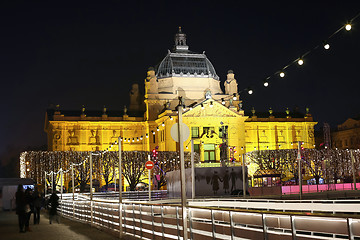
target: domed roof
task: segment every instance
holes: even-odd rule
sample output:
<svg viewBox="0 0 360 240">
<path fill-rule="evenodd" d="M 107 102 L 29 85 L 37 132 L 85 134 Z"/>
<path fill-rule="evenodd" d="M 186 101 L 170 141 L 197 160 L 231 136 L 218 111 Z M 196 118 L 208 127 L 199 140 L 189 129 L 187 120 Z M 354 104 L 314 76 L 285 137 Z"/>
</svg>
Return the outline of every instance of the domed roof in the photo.
<svg viewBox="0 0 360 240">
<path fill-rule="evenodd" d="M 181 27 L 179 27 L 179 32 L 175 36 L 175 43 L 174 52 L 169 52 L 166 57 L 162 60 L 157 69 L 156 74 L 158 79 L 176 76 L 177 77 L 200 77 L 213 78 L 219 80 L 219 79 L 213 66 L 205 54 L 201 54 L 190 52 L 186 43 L 186 34 L 182 32 Z"/>
<path fill-rule="evenodd" d="M 186 53 L 176 52 L 169 52 L 165 58 L 161 62 L 157 70 L 157 78 L 164 78 L 176 76 L 193 77 L 206 77 L 210 78 L 219 79 L 213 66 L 206 56 L 205 54 Z"/>
</svg>

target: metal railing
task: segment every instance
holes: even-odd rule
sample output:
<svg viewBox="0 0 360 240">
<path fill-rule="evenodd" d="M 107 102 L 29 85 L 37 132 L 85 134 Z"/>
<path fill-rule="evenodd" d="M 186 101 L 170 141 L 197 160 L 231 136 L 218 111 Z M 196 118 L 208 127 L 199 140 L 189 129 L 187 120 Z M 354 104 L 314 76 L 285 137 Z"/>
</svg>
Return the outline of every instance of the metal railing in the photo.
<svg viewBox="0 0 360 240">
<path fill-rule="evenodd" d="M 264 211 L 201 207 L 193 207 L 191 206 L 186 208 L 188 226 L 187 233 L 189 239 L 282 239 L 360 239 L 360 220 L 355 216 L 339 216 L 310 213 L 291 213 Z M 125 233 L 133 235 L 142 239 L 182 239 L 182 213 L 180 205 L 171 205 L 144 203 L 136 203 L 128 202 L 122 204 L 122 228 Z M 89 200 L 67 200 L 63 199 L 61 202 L 61 212 L 63 216 L 79 220 L 98 227 L 118 232 L 119 230 L 119 204 L 114 200 L 95 200 L 91 203 Z M 92 203 L 93 212 L 90 212 Z"/>
<path fill-rule="evenodd" d="M 149 192 L 147 191 L 125 191 L 127 192 L 122 192 L 122 198 L 125 199 L 130 200 L 145 201 L 149 200 Z M 94 198 L 107 199 L 118 199 L 120 193 L 116 192 L 96 192 L 92 194 Z M 167 190 L 152 190 L 151 193 L 151 199 L 152 201 L 156 200 L 160 200 L 167 199 L 168 195 Z M 74 193 L 77 198 L 89 199 L 90 194 L 88 193 Z M 72 193 L 64 193 L 63 196 L 64 199 L 72 199 Z"/>
<path fill-rule="evenodd" d="M 345 214 L 351 213 L 360 214 L 360 200 L 355 199 L 341 200 L 284 200 L 262 199 L 252 199 L 220 198 L 205 198 L 203 199 L 189 199 L 189 206 L 195 206 L 210 207 L 223 208 L 244 209 L 251 210 L 274 211 L 280 211 L 287 212 L 285 211 L 298 212 L 307 212 L 314 213 L 318 212 L 332 214 L 338 213 Z"/>
</svg>

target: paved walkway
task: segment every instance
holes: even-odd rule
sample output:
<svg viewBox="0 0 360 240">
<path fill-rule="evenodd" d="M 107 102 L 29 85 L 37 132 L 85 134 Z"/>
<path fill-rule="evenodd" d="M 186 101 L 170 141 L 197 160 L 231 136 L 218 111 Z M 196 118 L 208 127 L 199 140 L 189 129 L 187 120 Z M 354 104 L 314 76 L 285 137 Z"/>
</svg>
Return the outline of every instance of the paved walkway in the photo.
<svg viewBox="0 0 360 240">
<path fill-rule="evenodd" d="M 0 239 L 9 240 L 64 240 L 62 239 L 71 240 L 119 240 L 119 238 L 104 231 L 98 229 L 89 225 L 74 221 L 64 218 L 60 218 L 60 224 L 54 223 L 54 222 L 50 225 L 46 214 L 41 214 L 40 225 L 33 225 L 33 215 L 31 216 L 30 223 L 30 228 L 33 232 L 19 233 L 18 227 L 17 216 L 14 211 L 0 211 Z M 122 240 L 132 240 L 137 239 L 130 236 L 125 236 Z"/>
</svg>

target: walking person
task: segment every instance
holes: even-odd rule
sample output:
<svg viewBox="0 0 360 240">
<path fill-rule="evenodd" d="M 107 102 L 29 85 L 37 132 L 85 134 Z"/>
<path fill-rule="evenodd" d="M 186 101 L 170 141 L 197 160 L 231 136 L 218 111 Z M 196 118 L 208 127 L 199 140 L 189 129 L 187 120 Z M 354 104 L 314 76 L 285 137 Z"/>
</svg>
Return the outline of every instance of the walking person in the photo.
<svg viewBox="0 0 360 240">
<path fill-rule="evenodd" d="M 40 212 L 42 204 L 42 197 L 40 192 L 39 192 L 37 187 L 36 187 L 34 192 L 33 195 L 34 214 L 34 225 L 40 223 Z"/>
<path fill-rule="evenodd" d="M 57 213 L 57 208 L 59 205 L 59 201 L 58 203 L 59 198 L 55 192 L 50 196 L 49 202 L 50 206 L 49 213 L 49 223 L 52 224 L 52 221 L 55 216 L 57 223 L 59 223 L 59 221 Z"/>
<path fill-rule="evenodd" d="M 34 208 L 32 193 L 32 192 L 31 188 L 27 188 L 25 191 L 25 204 L 26 202 L 25 209 L 25 231 L 31 232 L 32 231 L 29 226 L 30 216 L 31 218 L 31 213 L 33 212 Z"/>
<path fill-rule="evenodd" d="M 25 233 L 25 228 L 24 230 L 25 225 L 25 221 L 26 217 L 25 208 L 26 203 L 25 200 L 25 194 L 23 190 L 23 185 L 19 184 L 21 185 L 18 185 L 17 191 L 15 195 L 16 199 L 16 213 L 18 216 L 18 221 L 20 232 L 21 233 Z"/>
</svg>

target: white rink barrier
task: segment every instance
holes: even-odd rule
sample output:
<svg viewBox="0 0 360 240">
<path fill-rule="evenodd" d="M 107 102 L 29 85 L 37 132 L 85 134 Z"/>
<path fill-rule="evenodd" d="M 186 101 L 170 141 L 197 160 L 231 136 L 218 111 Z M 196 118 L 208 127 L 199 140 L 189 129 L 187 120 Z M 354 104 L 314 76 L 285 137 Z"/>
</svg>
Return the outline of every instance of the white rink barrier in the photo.
<svg viewBox="0 0 360 240">
<path fill-rule="evenodd" d="M 294 211 L 299 212 L 308 212 L 312 213 L 317 212 L 333 214 L 338 213 L 360 213 L 360 200 L 355 199 L 343 200 L 283 200 L 261 199 L 219 199 L 209 198 L 207 199 L 189 199 L 189 205 L 192 206 L 210 207 L 223 208 L 232 208 L 237 209 L 256 210 L 275 211 L 292 212 Z"/>
<path fill-rule="evenodd" d="M 203 207 L 187 207 L 188 227 L 187 231 L 188 239 L 197 239 L 201 240 L 212 239 L 272 239 L 276 240 L 291 239 L 360 239 L 360 220 L 355 216 L 340 216 L 342 217 L 321 214 L 274 212 Z M 175 205 L 124 202 L 122 205 L 122 215 L 123 231 L 128 234 L 133 235 L 142 239 L 182 239 L 182 235 L 181 206 Z M 81 200 L 63 199 L 59 208 L 59 212 L 65 217 L 72 218 L 106 230 L 119 232 L 119 203 L 114 200 L 92 200 L 93 213 L 91 215 L 91 201 L 87 200 Z"/>
</svg>

